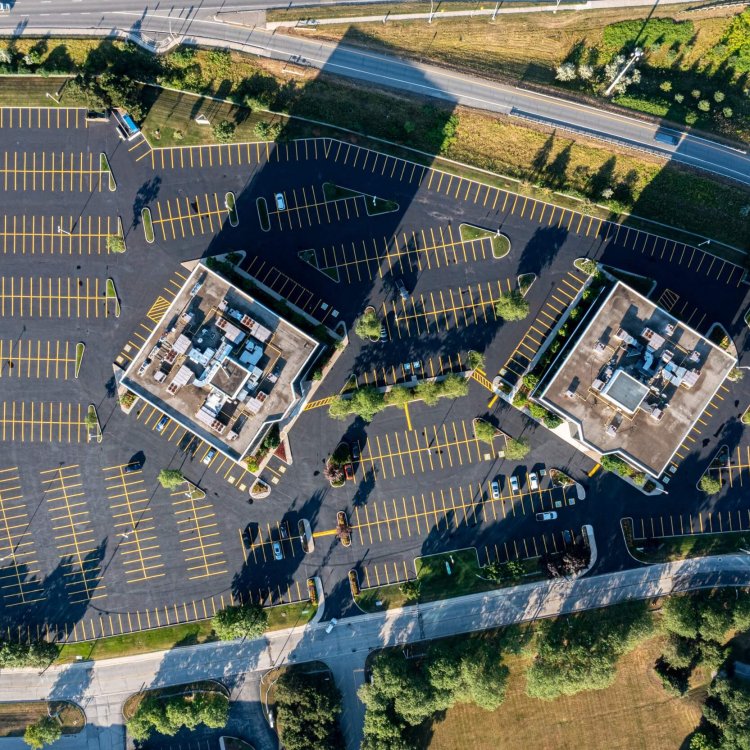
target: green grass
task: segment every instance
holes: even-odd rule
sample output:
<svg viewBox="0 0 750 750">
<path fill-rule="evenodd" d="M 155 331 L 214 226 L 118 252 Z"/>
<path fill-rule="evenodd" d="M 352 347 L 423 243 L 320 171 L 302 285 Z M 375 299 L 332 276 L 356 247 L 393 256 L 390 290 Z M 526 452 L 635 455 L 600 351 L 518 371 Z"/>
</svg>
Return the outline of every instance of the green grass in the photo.
<svg viewBox="0 0 750 750">
<path fill-rule="evenodd" d="M 85 349 L 85 344 L 81 342 L 76 344 L 75 376 L 75 378 L 78 378 L 83 357 Z"/>
<path fill-rule="evenodd" d="M 61 101 L 59 105 L 45 94 L 49 93 L 56 97 L 65 80 L 61 78 L 46 78 L 38 76 L 21 75 L 3 77 L 0 87 L 0 106 L 38 107 L 55 108 L 62 106 L 76 106 L 71 103 Z"/>
<path fill-rule="evenodd" d="M 102 152 L 100 155 L 100 171 L 108 173 L 109 189 L 112 192 L 116 190 L 116 182 L 109 163 L 108 158 L 105 153 Z"/>
<path fill-rule="evenodd" d="M 324 196 L 326 201 L 332 201 L 350 198 L 355 198 L 361 196 L 362 193 L 339 186 L 329 182 L 325 182 L 323 185 Z"/>
<path fill-rule="evenodd" d="M 141 212 L 141 216 L 143 224 L 145 237 L 146 241 L 150 244 L 154 242 L 154 234 L 150 209 L 146 207 L 144 207 Z"/>
<path fill-rule="evenodd" d="M 233 192 L 227 192 L 225 198 L 225 204 L 228 210 L 230 223 L 232 227 L 236 227 L 239 223 L 237 210 L 236 205 L 235 196 Z"/>
<path fill-rule="evenodd" d="M 323 186 L 324 194 L 326 201 L 331 201 L 361 197 L 364 199 L 367 213 L 371 216 L 393 212 L 399 210 L 399 205 L 397 202 L 383 199 L 339 186 L 329 182 L 325 182 Z"/>
<path fill-rule="evenodd" d="M 278 630 L 303 625 L 309 622 L 316 613 L 316 607 L 312 605 L 309 601 L 304 601 L 291 604 L 268 608 L 266 611 L 268 615 L 268 630 Z"/>
<path fill-rule="evenodd" d="M 658 550 L 646 544 L 644 540 L 634 541 L 630 549 L 631 554 L 639 560 L 648 563 L 666 562 L 706 556 L 739 553 L 742 549 L 750 549 L 750 534 L 739 532 L 725 532 L 714 534 L 699 534 L 655 539 L 654 543 L 659 545 Z M 643 547 L 643 551 L 639 551 L 637 547 Z"/>
<path fill-rule="evenodd" d="M 417 577 L 420 583 L 418 602 L 423 603 L 492 590 L 506 586 L 530 582 L 543 579 L 544 575 L 539 569 L 537 557 L 520 561 L 526 574 L 521 581 L 514 584 L 502 584 L 480 578 L 483 569 L 478 564 L 476 551 L 472 548 L 454 552 L 416 558 Z M 408 601 L 400 589 L 399 583 L 362 590 L 355 600 L 359 607 L 366 612 L 373 612 L 417 602 Z M 452 574 L 448 575 L 445 565 L 453 557 Z M 382 601 L 381 607 L 376 606 L 375 601 Z"/>
<path fill-rule="evenodd" d="M 749 425 L 750 425 L 750 407 L 748 407 L 743 413 L 741 419 L 742 424 Z"/>
<path fill-rule="evenodd" d="M 256 199 L 256 205 L 262 231 L 270 231 L 270 220 L 267 203 L 265 198 L 260 197 Z"/>
<path fill-rule="evenodd" d="M 517 280 L 518 284 L 518 288 L 522 295 L 525 295 L 535 280 L 537 275 L 533 273 L 527 273 L 519 275 Z"/>
<path fill-rule="evenodd" d="M 114 300 L 115 306 L 115 317 L 119 318 L 121 312 L 119 298 L 118 298 L 114 282 L 112 278 L 107 278 L 106 283 L 106 298 Z"/>
<path fill-rule="evenodd" d="M 20 701 L 16 702 L 0 702 L 0 737 L 22 737 L 27 726 L 48 715 L 48 709 L 51 714 L 57 713 L 60 722 L 63 735 L 69 735 L 76 734 L 82 731 L 86 723 L 84 713 L 78 706 L 66 701 Z"/>
<path fill-rule="evenodd" d="M 497 259 L 505 257 L 510 252 L 511 246 L 510 241 L 508 237 L 495 231 L 485 229 L 471 225 L 465 224 L 460 224 L 460 236 L 463 241 L 468 241 L 486 238 L 491 238 L 493 257 Z"/>
</svg>

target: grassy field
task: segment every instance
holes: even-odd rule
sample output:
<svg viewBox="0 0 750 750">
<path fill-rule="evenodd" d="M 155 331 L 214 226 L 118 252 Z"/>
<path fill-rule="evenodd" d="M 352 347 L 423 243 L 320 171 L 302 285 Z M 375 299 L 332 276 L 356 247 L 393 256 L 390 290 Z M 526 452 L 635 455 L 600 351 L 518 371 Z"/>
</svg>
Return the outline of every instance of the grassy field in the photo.
<svg viewBox="0 0 750 750">
<path fill-rule="evenodd" d="M 616 750 L 679 750 L 684 740 L 697 725 L 700 719 L 706 676 L 702 675 L 686 698 L 675 698 L 666 693 L 652 667 L 661 650 L 661 640 L 652 639 L 622 658 L 615 683 L 610 688 L 544 702 L 525 696 L 524 657 L 506 656 L 505 663 L 511 668 L 507 696 L 499 710 L 489 713 L 471 705 L 460 704 L 446 713 L 445 717 L 432 725 L 432 735 L 426 738 L 422 747 L 426 750 L 455 750 L 460 747 L 475 750 L 527 750 L 531 748 L 553 748 L 557 750 L 578 750 L 582 748 Z"/>
<path fill-rule="evenodd" d="M 739 532 L 726 532 L 714 534 L 699 534 L 676 537 L 660 538 L 656 541 L 659 545 L 659 549 L 653 549 L 646 547 L 641 551 L 636 547 L 643 547 L 643 541 L 635 541 L 630 547 L 631 554 L 639 560 L 649 563 L 665 562 L 712 555 L 739 553 L 744 549 L 750 548 L 750 534 Z"/>
<path fill-rule="evenodd" d="M 85 716 L 79 707 L 69 702 L 25 701 L 21 702 L 6 702 L 0 703 L 0 737 L 21 737 L 28 725 L 35 722 L 51 713 L 57 713 L 60 721 L 63 735 L 78 734 L 85 727 Z"/>
<path fill-rule="evenodd" d="M 454 552 L 422 557 L 416 559 L 417 577 L 420 584 L 418 601 L 421 603 L 497 589 L 503 585 L 481 577 L 482 570 L 478 563 L 475 549 L 467 549 Z M 382 611 L 386 609 L 400 607 L 410 603 L 402 592 L 399 584 L 392 584 L 362 590 L 355 600 L 359 607 L 366 612 Z M 521 561 L 526 573 L 522 580 L 515 583 L 527 583 L 543 578 L 536 558 Z M 449 576 L 445 563 L 452 558 L 451 571 Z M 376 606 L 375 601 L 381 601 L 381 606 Z"/>
</svg>

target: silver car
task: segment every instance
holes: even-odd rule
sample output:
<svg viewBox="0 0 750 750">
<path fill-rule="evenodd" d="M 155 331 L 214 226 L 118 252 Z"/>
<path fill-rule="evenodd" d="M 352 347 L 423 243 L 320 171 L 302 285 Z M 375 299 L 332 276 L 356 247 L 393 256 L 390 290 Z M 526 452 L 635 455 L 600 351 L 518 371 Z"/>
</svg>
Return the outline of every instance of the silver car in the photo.
<svg viewBox="0 0 750 750">
<path fill-rule="evenodd" d="M 274 558 L 275 560 L 279 561 L 283 559 L 283 555 L 281 545 L 279 542 L 273 542 L 272 546 L 273 550 Z"/>
</svg>

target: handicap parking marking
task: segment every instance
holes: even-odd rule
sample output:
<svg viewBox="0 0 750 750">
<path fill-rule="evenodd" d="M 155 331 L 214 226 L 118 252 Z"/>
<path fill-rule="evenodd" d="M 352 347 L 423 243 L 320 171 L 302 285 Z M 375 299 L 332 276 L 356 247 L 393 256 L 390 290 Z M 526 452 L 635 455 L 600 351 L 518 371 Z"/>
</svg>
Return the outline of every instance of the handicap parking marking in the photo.
<svg viewBox="0 0 750 750">
<path fill-rule="evenodd" d="M 99 279 L 72 277 L 29 277 L 28 279 L 2 276 L 0 280 L 0 317 L 98 318 L 100 315 L 106 318 L 115 315 L 117 299 L 105 295 L 105 283 L 100 284 Z"/>
<path fill-rule="evenodd" d="M 359 444 L 361 459 L 356 471 L 362 470 L 362 481 L 371 481 L 380 478 L 407 476 L 407 468 L 409 474 L 423 473 L 461 464 L 492 458 L 492 451 L 476 439 L 472 426 L 462 421 L 441 424 L 439 433 L 437 424 L 420 430 L 410 430 L 368 438 L 363 445 Z"/>
<path fill-rule="evenodd" d="M 160 562 L 161 554 L 155 531 L 156 527 L 150 505 L 151 500 L 147 491 L 141 470 L 136 464 L 122 464 L 103 468 L 107 494 L 114 525 L 116 540 L 116 551 L 120 554 L 122 563 L 125 569 L 125 579 L 127 583 L 135 583 L 164 576 L 164 564 Z"/>
<path fill-rule="evenodd" d="M 42 601 L 47 597 L 39 577 L 40 573 L 33 538 L 29 530 L 30 519 L 24 499 L 17 467 L 0 469 L 0 558 L 4 561 L 0 570 L 0 588 L 5 606 L 14 606 Z"/>
<path fill-rule="evenodd" d="M 0 339 L 0 377 L 51 378 L 58 380 L 66 380 L 75 373 L 75 344 L 67 341 L 59 341 L 6 340 Z"/>
<path fill-rule="evenodd" d="M 13 216 L 4 215 L 0 232 L 3 254 L 64 254 L 75 255 L 109 254 L 107 239 L 112 236 L 119 236 L 118 218 L 107 216 L 64 217 L 60 216 Z"/>
<path fill-rule="evenodd" d="M 1 107 L 0 112 L 0 129 L 76 129 L 89 127 L 86 117 L 88 111 L 84 108 L 54 107 Z"/>
<path fill-rule="evenodd" d="M 449 224 L 447 227 L 430 228 L 382 238 L 381 242 L 361 240 L 361 244 L 354 242 L 311 249 L 311 264 L 322 272 L 336 273 L 339 279 L 353 284 L 383 276 L 385 272 L 405 274 L 415 271 L 438 269 L 444 266 L 475 262 L 492 258 L 491 238 L 483 237 L 465 241 L 455 236 Z"/>
<path fill-rule="evenodd" d="M 156 202 L 156 211 L 158 218 L 152 218 L 152 224 L 160 229 L 163 241 L 169 240 L 184 239 L 188 236 L 202 235 L 209 233 L 214 234 L 221 230 L 224 221 L 229 215 L 229 210 L 224 203 L 220 205 L 218 194 L 214 193 L 210 195 L 206 193 L 202 196 L 164 199 Z"/>
<path fill-rule="evenodd" d="M 434 292 L 427 293 L 427 299 L 423 293 L 411 295 L 408 300 L 390 301 L 390 307 L 383 301 L 383 318 L 392 321 L 399 339 L 440 332 L 471 325 L 487 324 L 497 320 L 495 305 L 502 295 L 511 291 L 513 287 L 510 278 L 503 281 L 487 282 Z M 389 338 L 393 340 L 390 321 L 387 326 Z"/>
<path fill-rule="evenodd" d="M 190 491 L 181 490 L 171 493 L 173 508 L 177 522 L 189 580 L 201 579 L 229 573 L 224 550 L 224 543 L 220 538 L 214 505 L 204 497 L 199 499 L 192 496 Z"/>
<path fill-rule="evenodd" d="M 99 157 L 90 152 L 47 152 L 5 151 L 0 162 L 0 183 L 6 192 L 15 191 L 86 192 L 90 193 L 103 191 L 105 183 L 109 187 L 109 173 L 101 167 Z"/>
<path fill-rule="evenodd" d="M 87 437 L 87 432 L 82 405 L 58 402 L 53 403 L 35 402 L 9 402 L 3 401 L 0 410 L 0 437 L 1 441 L 38 442 L 65 442 L 70 443 L 83 442 Z"/>
<path fill-rule="evenodd" d="M 499 376 L 510 385 L 514 386 L 525 374 L 544 340 L 554 328 L 566 307 L 573 301 L 585 283 L 585 279 L 580 278 L 571 272 L 567 272 L 561 283 L 548 297 L 535 320 L 530 326 L 506 362 L 499 370 Z"/>
<path fill-rule="evenodd" d="M 257 256 L 253 256 L 250 260 L 249 265 L 243 270 L 263 285 L 267 287 L 273 292 L 282 296 L 292 305 L 315 318 L 322 323 L 329 319 L 338 317 L 338 311 L 319 297 L 271 264 Z"/>
<path fill-rule="evenodd" d="M 187 277 L 181 271 L 175 271 L 149 309 L 128 341 L 115 359 L 115 364 L 124 369 L 151 335 L 167 311 L 180 290 Z"/>
<path fill-rule="evenodd" d="M 104 550 L 97 542 L 91 524 L 88 507 L 82 487 L 82 479 L 78 465 L 68 465 L 40 472 L 42 488 L 52 524 L 54 542 L 60 555 L 67 592 L 72 603 L 82 603 L 106 597 L 106 586 L 100 583 L 103 574 L 101 566 Z"/>
</svg>

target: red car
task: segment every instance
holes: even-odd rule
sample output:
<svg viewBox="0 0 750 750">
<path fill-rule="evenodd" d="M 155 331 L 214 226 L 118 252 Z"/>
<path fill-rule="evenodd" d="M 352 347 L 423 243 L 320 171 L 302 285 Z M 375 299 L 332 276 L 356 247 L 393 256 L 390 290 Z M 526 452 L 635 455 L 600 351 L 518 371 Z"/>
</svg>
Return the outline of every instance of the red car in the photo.
<svg viewBox="0 0 750 750">
<path fill-rule="evenodd" d="M 347 463 L 344 467 L 345 478 L 348 480 L 354 480 L 354 472 L 352 463 Z"/>
</svg>

